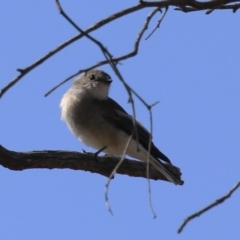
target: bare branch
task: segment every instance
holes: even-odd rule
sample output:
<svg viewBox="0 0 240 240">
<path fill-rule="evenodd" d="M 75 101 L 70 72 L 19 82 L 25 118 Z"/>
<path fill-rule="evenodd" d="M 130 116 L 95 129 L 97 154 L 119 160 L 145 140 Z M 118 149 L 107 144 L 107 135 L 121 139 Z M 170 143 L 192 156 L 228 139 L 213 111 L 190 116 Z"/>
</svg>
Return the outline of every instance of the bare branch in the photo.
<svg viewBox="0 0 240 240">
<path fill-rule="evenodd" d="M 189 216 L 185 219 L 181 225 L 178 230 L 178 233 L 181 233 L 183 229 L 187 224 L 189 221 L 195 218 L 200 216 L 201 215 L 205 212 L 222 203 L 227 199 L 231 197 L 232 193 L 237 190 L 237 189 L 240 185 L 240 182 L 238 182 L 227 194 L 220 198 L 216 200 L 211 204 L 207 206 L 199 211 Z"/>
<path fill-rule="evenodd" d="M 130 53 L 125 54 L 119 57 L 113 58 L 111 59 L 113 63 L 117 63 L 123 60 L 133 57 L 138 54 L 139 46 L 140 42 L 144 33 L 148 28 L 149 23 L 152 18 L 159 10 L 159 8 L 155 8 L 151 13 L 146 19 L 136 39 L 134 44 L 133 49 Z M 87 68 L 79 70 L 79 71 L 68 77 L 48 91 L 44 96 L 46 97 L 59 87 L 72 78 L 82 73 L 98 67 L 104 65 L 108 64 L 108 60 L 104 60 Z"/>
<path fill-rule="evenodd" d="M 134 12 L 142 9 L 146 7 L 140 4 L 139 4 L 126 9 L 125 9 L 113 14 L 102 20 L 101 20 L 84 31 L 84 34 L 81 33 L 70 39 L 65 42 L 59 46 L 42 57 L 38 60 L 27 67 L 23 69 L 19 69 L 17 70 L 21 73 L 11 81 L 4 87 L 0 90 L 0 98 L 14 85 L 28 73 L 41 64 L 60 51 L 69 45 L 83 37 L 87 33 L 89 33 L 121 17 Z"/>
<path fill-rule="evenodd" d="M 217 6 L 213 8 L 209 9 L 206 10 L 206 14 L 210 14 L 211 13 L 215 10 L 232 10 L 234 14 L 240 7 L 240 3 L 236 4 L 220 6 Z M 182 6 L 180 7 L 178 7 L 173 10 L 175 10 L 182 11 L 186 13 L 198 11 L 200 10 L 198 9 L 190 7 Z"/>
<path fill-rule="evenodd" d="M 160 28 L 160 25 L 164 18 L 168 10 L 168 6 L 167 8 L 166 6 L 164 14 L 162 16 L 158 21 L 158 23 L 154 29 L 152 31 L 145 39 L 146 40 L 148 40 L 157 29 L 158 28 Z M 160 11 L 160 8 L 159 9 Z"/>
<path fill-rule="evenodd" d="M 56 4 L 58 8 L 60 13 L 74 28 L 86 37 L 91 41 L 93 42 L 100 48 L 104 55 L 109 53 L 105 47 L 104 48 L 103 44 L 94 38 L 92 37 L 78 26 L 64 11 L 62 8 L 60 3 L 59 0 L 56 0 Z M 108 57 L 112 57 L 111 55 Z"/>
<path fill-rule="evenodd" d="M 63 49 L 74 42 L 78 40 L 87 34 L 117 19 L 132 13 L 148 7 L 166 8 L 170 6 L 176 6 L 175 10 L 180 10 L 186 13 L 189 12 L 194 11 L 207 10 L 207 14 L 211 13 L 213 10 L 220 9 L 232 9 L 234 13 L 239 9 L 240 5 L 239 0 L 216 0 L 204 2 L 200 2 L 193 0 L 168 0 L 157 2 L 147 2 L 140 0 L 139 4 L 125 9 L 115 13 L 111 15 L 106 18 L 99 21 L 84 31 L 84 33 L 80 33 L 62 44 L 42 57 L 38 60 L 25 68 L 21 69 L 16 69 L 21 73 L 11 81 L 4 87 L 0 91 L 0 98 L 13 86 L 21 79 L 27 74 L 38 66 Z M 131 55 L 131 53 L 116 59 L 112 59 L 114 64 L 115 64 L 119 61 L 135 55 Z M 106 63 L 104 61 L 94 65 L 95 67 L 100 66 Z M 234 2 L 239 2 L 234 5 L 226 5 L 232 3 L 236 3 Z M 58 8 L 60 5 L 58 3 Z M 56 0 L 57 3 L 59 2 Z"/>
<path fill-rule="evenodd" d="M 211 13 L 215 10 L 225 10 L 229 9 L 233 11 L 234 14 L 240 7 L 240 3 L 236 4 L 228 5 L 216 7 L 212 9 L 207 10 L 206 13 L 206 14 L 210 14 Z"/>
<path fill-rule="evenodd" d="M 119 158 L 101 157 L 94 157 L 94 154 L 85 154 L 77 152 L 63 151 L 49 151 L 47 150 L 43 151 L 21 152 L 16 152 L 5 149 L 4 147 L 0 145 L 0 165 L 11 170 L 22 171 L 20 170 L 35 169 L 63 169 L 82 170 L 100 174 L 104 176 L 109 177 L 112 171 L 119 162 Z M 146 178 L 146 163 L 133 160 L 126 159 L 122 164 L 117 171 L 117 173 L 134 177 L 141 177 Z M 150 178 L 154 180 L 161 180 L 168 181 L 165 177 L 158 172 L 154 167 L 151 167 L 150 172 Z"/>
<path fill-rule="evenodd" d="M 197 1 L 193 0 L 168 0 L 156 2 L 157 1 L 152 2 L 148 2 L 140 0 L 140 3 L 144 5 L 149 7 L 153 7 L 153 6 L 162 8 L 168 6 L 188 6 L 194 8 L 199 11 L 202 10 L 204 10 L 213 9 L 219 6 L 223 6 L 228 4 L 231 3 L 239 2 L 239 0 L 217 0 L 202 2 Z"/>
</svg>

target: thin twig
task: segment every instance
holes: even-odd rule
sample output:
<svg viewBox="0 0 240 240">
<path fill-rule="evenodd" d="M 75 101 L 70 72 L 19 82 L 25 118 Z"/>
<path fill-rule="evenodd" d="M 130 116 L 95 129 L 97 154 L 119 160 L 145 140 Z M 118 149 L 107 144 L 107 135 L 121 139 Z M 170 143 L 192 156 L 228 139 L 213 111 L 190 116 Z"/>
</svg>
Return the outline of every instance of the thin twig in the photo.
<svg viewBox="0 0 240 240">
<path fill-rule="evenodd" d="M 177 232 L 180 233 L 181 233 L 183 229 L 187 224 L 189 221 L 195 218 L 200 216 L 201 215 L 205 212 L 222 203 L 227 199 L 231 197 L 232 193 L 237 190 L 237 189 L 240 185 L 240 182 L 238 182 L 227 194 L 220 198 L 216 200 L 211 204 L 207 206 L 199 211 L 187 217 L 183 222 L 179 228 Z"/>
<path fill-rule="evenodd" d="M 148 40 L 157 29 L 158 28 L 160 28 L 160 24 L 161 24 L 168 10 L 168 5 L 165 9 L 165 11 L 161 17 L 158 21 L 158 23 L 154 29 L 152 31 L 145 39 L 146 40 Z M 159 9 L 161 9 L 160 7 Z"/>
<path fill-rule="evenodd" d="M 150 134 L 148 147 L 147 164 L 147 170 L 146 168 L 147 174 L 148 186 L 148 190 L 149 202 L 151 210 L 153 214 L 153 215 L 154 220 L 157 216 L 154 209 L 152 204 L 151 191 L 150 177 L 149 170 L 149 162 L 151 147 L 152 141 L 153 125 L 152 111 L 152 107 L 153 107 L 160 102 L 158 100 L 157 102 L 151 105 L 149 105 L 148 110 L 149 110 L 150 118 Z"/>
<path fill-rule="evenodd" d="M 56 4 L 58 8 L 60 13 L 73 27 L 86 37 L 93 42 L 101 49 L 103 53 L 109 54 L 109 53 L 105 47 L 104 47 L 102 43 L 95 38 L 94 38 L 91 36 L 86 32 L 79 27 L 65 12 L 62 8 L 60 3 L 59 0 L 56 0 Z M 112 55 L 109 56 L 112 57 Z"/>
<path fill-rule="evenodd" d="M 102 52 L 106 60 L 111 66 L 114 65 L 115 67 L 115 62 L 114 64 L 111 62 L 112 56 L 110 52 L 105 48 L 101 42 L 91 36 L 86 32 L 81 29 L 69 16 L 65 13 L 60 4 L 59 0 L 56 0 L 56 3 L 61 15 L 76 29 L 87 38 L 98 46 Z"/>
<path fill-rule="evenodd" d="M 111 173 L 105 186 L 105 200 L 108 211 L 113 215 L 113 212 L 112 211 L 109 203 L 108 192 L 111 179 L 112 179 L 117 171 L 124 160 L 125 158 L 126 152 L 132 139 L 133 135 L 131 134 L 126 145 L 121 158 L 120 160 Z"/>
</svg>

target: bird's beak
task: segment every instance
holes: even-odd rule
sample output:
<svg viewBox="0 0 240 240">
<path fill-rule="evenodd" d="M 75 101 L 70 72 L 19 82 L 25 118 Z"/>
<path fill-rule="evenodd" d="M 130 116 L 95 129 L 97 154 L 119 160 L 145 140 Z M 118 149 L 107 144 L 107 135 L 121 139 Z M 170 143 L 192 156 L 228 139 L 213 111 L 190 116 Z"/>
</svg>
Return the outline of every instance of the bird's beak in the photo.
<svg viewBox="0 0 240 240">
<path fill-rule="evenodd" d="M 109 85 L 110 83 L 111 85 L 112 79 L 111 78 L 99 78 L 98 81 Z"/>
</svg>

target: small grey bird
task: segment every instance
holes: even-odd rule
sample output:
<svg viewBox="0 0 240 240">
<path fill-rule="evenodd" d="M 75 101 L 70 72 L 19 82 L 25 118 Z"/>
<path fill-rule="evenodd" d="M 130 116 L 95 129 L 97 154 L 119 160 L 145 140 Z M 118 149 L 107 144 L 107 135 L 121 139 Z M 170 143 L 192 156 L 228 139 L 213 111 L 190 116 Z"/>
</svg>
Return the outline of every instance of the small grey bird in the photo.
<svg viewBox="0 0 240 240">
<path fill-rule="evenodd" d="M 126 152 L 126 154 L 132 157 L 146 162 L 148 157 L 148 150 L 150 134 L 140 123 L 136 121 L 136 127 L 138 139 L 138 145 L 136 139 L 136 135 L 133 130 L 134 128 L 133 117 L 126 112 L 120 105 L 108 96 L 109 88 L 112 81 L 110 76 L 102 70 L 90 70 L 74 80 L 73 86 L 65 93 L 61 101 L 60 105 L 62 112 L 61 118 L 65 121 L 72 132 L 80 140 L 87 145 L 95 149 L 99 150 L 105 147 L 107 148 L 103 151 L 110 156 L 121 156 L 125 148 L 131 134 L 133 133 L 133 137 Z M 166 157 L 152 142 L 151 144 L 149 162 L 172 183 L 182 185 L 181 174 L 180 169 L 172 165 L 168 157 Z"/>
</svg>

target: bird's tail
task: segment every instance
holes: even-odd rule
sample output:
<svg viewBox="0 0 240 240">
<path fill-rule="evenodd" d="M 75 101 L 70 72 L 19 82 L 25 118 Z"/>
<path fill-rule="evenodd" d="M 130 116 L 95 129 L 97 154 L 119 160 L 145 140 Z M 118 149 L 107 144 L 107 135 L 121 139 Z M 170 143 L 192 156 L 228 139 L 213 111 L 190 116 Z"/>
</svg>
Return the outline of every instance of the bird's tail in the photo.
<svg viewBox="0 0 240 240">
<path fill-rule="evenodd" d="M 149 160 L 150 164 L 154 166 L 167 180 L 175 184 L 176 185 L 183 185 L 184 181 L 181 180 L 181 176 L 182 174 L 179 168 L 175 166 L 170 163 L 163 163 L 160 161 L 152 157 L 150 157 Z"/>
</svg>

